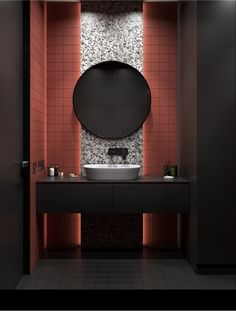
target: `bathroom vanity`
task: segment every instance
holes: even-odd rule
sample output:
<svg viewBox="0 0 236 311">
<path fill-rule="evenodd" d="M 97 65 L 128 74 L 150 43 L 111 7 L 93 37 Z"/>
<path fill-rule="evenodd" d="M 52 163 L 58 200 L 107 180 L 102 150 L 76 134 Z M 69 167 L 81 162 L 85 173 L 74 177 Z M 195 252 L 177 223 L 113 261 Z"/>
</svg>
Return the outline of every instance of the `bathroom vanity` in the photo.
<svg viewBox="0 0 236 311">
<path fill-rule="evenodd" d="M 172 180 L 166 180 L 162 177 L 152 176 L 144 176 L 132 181 L 91 181 L 84 177 L 71 178 L 67 177 L 46 177 L 37 182 L 36 190 L 37 206 L 37 213 L 122 213 L 158 213 L 163 212 L 186 213 L 189 211 L 190 193 L 190 184 L 188 180 L 181 178 L 176 178 Z"/>
<path fill-rule="evenodd" d="M 143 213 L 188 213 L 189 209 L 190 195 L 190 184 L 188 180 L 181 178 L 176 178 L 172 180 L 167 180 L 162 177 L 148 176 L 144 176 L 134 180 L 113 180 L 101 181 L 89 180 L 85 177 L 78 177 L 74 178 L 64 177 L 46 177 L 37 182 L 37 213 L 81 213 L 81 249 L 130 249 L 135 250 L 142 249 L 143 243 Z"/>
</svg>

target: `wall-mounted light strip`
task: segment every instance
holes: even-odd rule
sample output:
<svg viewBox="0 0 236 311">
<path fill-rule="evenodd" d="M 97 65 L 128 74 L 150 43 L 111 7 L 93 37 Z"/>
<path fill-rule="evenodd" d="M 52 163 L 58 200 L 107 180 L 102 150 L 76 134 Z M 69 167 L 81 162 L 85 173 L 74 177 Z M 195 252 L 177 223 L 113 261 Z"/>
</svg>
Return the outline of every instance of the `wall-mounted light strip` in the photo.
<svg viewBox="0 0 236 311">
<path fill-rule="evenodd" d="M 178 2 L 178 0 L 145 0 L 142 2 Z"/>
<path fill-rule="evenodd" d="M 81 1 L 75 0 L 46 0 L 46 2 L 79 2 Z"/>
<path fill-rule="evenodd" d="M 117 2 L 128 1 L 126 0 L 47 0 L 47 2 L 74 2 L 93 1 L 93 2 L 96 1 L 98 2 L 103 1 L 107 1 L 112 2 L 110 1 Z M 136 1 L 145 2 L 177 2 L 180 0 L 128 0 L 131 1 L 138 2 Z M 197 1 L 195 0 L 189 0 L 192 1 Z"/>
</svg>

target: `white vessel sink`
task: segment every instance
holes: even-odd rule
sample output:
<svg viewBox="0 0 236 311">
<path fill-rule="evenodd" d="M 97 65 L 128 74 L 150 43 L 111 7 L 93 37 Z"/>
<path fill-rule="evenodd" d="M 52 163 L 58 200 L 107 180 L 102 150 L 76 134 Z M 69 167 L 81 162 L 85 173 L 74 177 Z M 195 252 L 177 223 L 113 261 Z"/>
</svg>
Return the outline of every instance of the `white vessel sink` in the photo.
<svg viewBox="0 0 236 311">
<path fill-rule="evenodd" d="M 92 164 L 88 165 L 83 166 L 85 170 L 87 178 L 90 180 L 134 180 L 138 178 L 139 171 L 140 169 L 140 165 L 124 164 Z"/>
</svg>

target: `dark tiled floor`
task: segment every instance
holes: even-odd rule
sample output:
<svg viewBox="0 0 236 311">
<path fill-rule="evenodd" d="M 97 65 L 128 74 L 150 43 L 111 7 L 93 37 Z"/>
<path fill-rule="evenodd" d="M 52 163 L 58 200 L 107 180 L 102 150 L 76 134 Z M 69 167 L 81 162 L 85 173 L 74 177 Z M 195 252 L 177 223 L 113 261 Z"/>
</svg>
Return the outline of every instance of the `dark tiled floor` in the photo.
<svg viewBox="0 0 236 311">
<path fill-rule="evenodd" d="M 236 275 L 196 275 L 185 259 L 135 258 L 125 258 L 115 259 L 99 258 L 95 259 L 87 258 L 78 258 L 74 259 L 41 259 L 30 276 L 23 276 L 16 289 L 236 289 Z"/>
</svg>

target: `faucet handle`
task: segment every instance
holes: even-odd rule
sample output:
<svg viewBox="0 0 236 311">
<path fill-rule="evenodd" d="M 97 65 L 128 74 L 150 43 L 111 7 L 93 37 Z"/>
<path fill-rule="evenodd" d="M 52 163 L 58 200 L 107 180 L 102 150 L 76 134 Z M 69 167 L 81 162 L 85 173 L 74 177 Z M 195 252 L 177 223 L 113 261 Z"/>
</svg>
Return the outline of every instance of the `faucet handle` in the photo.
<svg viewBox="0 0 236 311">
<path fill-rule="evenodd" d="M 116 155 L 116 149 L 118 148 L 108 148 L 107 156 L 108 155 L 112 155 L 110 156 Z"/>
</svg>

